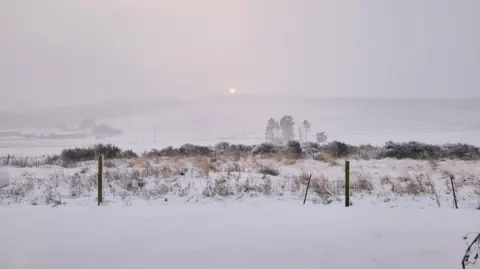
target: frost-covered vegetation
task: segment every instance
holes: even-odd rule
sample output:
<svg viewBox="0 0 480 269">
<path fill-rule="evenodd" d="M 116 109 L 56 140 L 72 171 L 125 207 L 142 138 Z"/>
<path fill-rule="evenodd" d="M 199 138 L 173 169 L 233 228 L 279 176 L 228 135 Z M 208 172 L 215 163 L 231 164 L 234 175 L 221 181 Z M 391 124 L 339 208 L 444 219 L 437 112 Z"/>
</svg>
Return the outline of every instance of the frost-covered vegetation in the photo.
<svg viewBox="0 0 480 269">
<path fill-rule="evenodd" d="M 28 167 L 45 165 L 49 164 L 70 167 L 80 162 L 95 160 L 99 155 L 103 155 L 105 159 L 129 159 L 141 157 L 149 158 L 164 157 L 192 157 L 197 156 L 213 158 L 221 156 L 231 156 L 237 159 L 249 157 L 272 158 L 280 158 L 285 157 L 292 160 L 305 159 L 313 159 L 319 161 L 334 162 L 338 159 L 347 159 L 366 160 L 391 158 L 396 159 L 430 160 L 434 161 L 449 160 L 462 160 L 469 161 L 480 160 L 480 149 L 476 146 L 465 144 L 454 144 L 434 145 L 412 141 L 399 143 L 390 141 L 381 146 L 367 145 L 352 145 L 337 141 L 325 143 L 290 141 L 284 145 L 279 145 L 271 143 L 264 143 L 257 145 L 231 144 L 227 142 L 222 142 L 212 146 L 186 144 L 179 147 L 169 147 L 137 153 L 127 149 L 123 149 L 111 144 L 99 144 L 92 147 L 65 149 L 59 155 L 47 156 L 39 159 L 26 157 L 21 158 L 5 157 L 0 161 L 0 165 L 11 165 L 19 167 Z"/>
<path fill-rule="evenodd" d="M 51 162 L 37 167 L 9 165 L 3 168 L 11 174 L 11 184 L 0 191 L 0 202 L 5 203 L 52 204 L 60 205 L 66 202 L 87 200 L 91 202 L 96 199 L 97 185 L 97 164 L 93 157 L 103 154 L 107 157 L 104 162 L 104 186 L 106 201 L 119 201 L 130 204 L 132 200 L 162 201 L 172 199 L 178 199 L 188 202 L 210 199 L 243 199 L 255 197 L 268 197 L 278 199 L 300 199 L 304 196 L 309 177 L 312 175 L 308 200 L 319 204 L 342 203 L 345 194 L 344 161 L 334 156 L 358 156 L 358 149 L 366 149 L 374 153 L 379 148 L 355 147 L 335 142 L 315 146 L 314 159 L 310 155 L 311 147 L 292 142 L 285 146 L 266 144 L 256 146 L 234 145 L 222 143 L 212 147 L 188 145 L 178 148 L 170 148 L 142 153 L 140 157 L 111 145 L 65 151 Z M 455 189 L 460 207 L 477 207 L 480 196 L 480 173 L 478 161 L 460 160 L 466 156 L 472 157 L 463 151 L 460 155 L 453 155 L 452 159 L 428 159 L 419 154 L 424 160 L 382 158 L 378 159 L 351 159 L 351 191 L 353 203 L 368 200 L 384 203 L 394 203 L 399 199 L 419 199 L 434 207 L 453 206 L 453 189 Z M 407 143 L 399 146 L 402 152 L 412 146 Z M 439 150 L 451 149 L 443 146 Z"/>
<path fill-rule="evenodd" d="M 277 145 L 270 143 L 264 143 L 257 145 L 230 144 L 226 142 L 222 142 L 214 146 L 203 146 L 186 144 L 177 148 L 171 147 L 160 149 L 155 149 L 139 154 L 144 157 L 190 157 L 195 156 L 214 157 L 222 155 L 239 157 L 258 156 L 265 158 L 270 157 L 290 155 L 288 156 L 296 159 L 307 158 L 311 158 L 321 160 L 328 158 L 343 158 L 362 159 L 364 160 L 390 158 L 399 159 L 432 160 L 457 159 L 460 160 L 480 160 L 480 151 L 478 147 L 466 144 L 454 144 L 434 145 L 416 142 L 402 142 L 404 143 L 388 142 L 382 146 L 364 145 L 356 146 L 337 141 L 322 144 L 314 142 L 301 143 L 297 141 L 291 141 L 284 145 Z M 115 158 L 137 158 L 137 154 L 130 150 L 123 150 L 113 145 L 100 145 L 88 148 L 80 148 L 64 150 L 60 156 L 54 157 L 52 159 L 70 163 L 73 162 L 92 160 L 100 154 L 104 155 L 106 159 Z"/>
</svg>

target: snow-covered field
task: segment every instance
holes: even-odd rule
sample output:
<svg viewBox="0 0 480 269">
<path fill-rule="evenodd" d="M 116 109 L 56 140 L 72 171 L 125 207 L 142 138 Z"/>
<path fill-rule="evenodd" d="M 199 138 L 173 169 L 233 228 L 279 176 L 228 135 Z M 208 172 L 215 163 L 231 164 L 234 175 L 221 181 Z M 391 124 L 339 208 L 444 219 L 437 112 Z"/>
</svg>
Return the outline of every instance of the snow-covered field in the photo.
<svg viewBox="0 0 480 269">
<path fill-rule="evenodd" d="M 130 205 L 143 201 L 153 204 L 164 203 L 193 203 L 209 201 L 247 200 L 253 198 L 264 198 L 276 200 L 290 200 L 301 201 L 304 196 L 309 175 L 313 176 L 308 200 L 316 204 L 343 203 L 345 190 L 344 160 L 325 162 L 310 160 L 297 160 L 285 158 L 261 158 L 251 157 L 238 159 L 223 157 L 213 160 L 203 157 L 179 158 L 141 158 L 129 160 L 106 160 L 104 171 L 104 193 L 106 202 Z M 381 159 L 383 160 L 351 160 L 351 190 L 353 203 L 384 204 L 392 207 L 401 206 L 434 207 L 453 207 L 453 196 L 451 179 L 453 175 L 459 206 L 463 208 L 477 208 L 480 204 L 480 163 L 476 161 L 465 161 L 451 160 L 436 162 L 405 160 Z M 97 162 L 83 162 L 71 168 L 48 165 L 22 168 L 10 166 L 1 168 L 10 176 L 10 185 L 0 190 L 1 205 L 19 203 L 32 205 L 59 204 L 73 205 L 78 204 L 87 205 L 94 204 L 97 196 Z"/>
<path fill-rule="evenodd" d="M 343 203 L 345 190 L 344 160 L 326 162 L 311 160 L 297 160 L 285 158 L 269 158 L 265 159 L 253 157 L 235 159 L 231 157 L 221 157 L 216 160 L 210 160 L 204 157 L 178 158 L 166 158 L 141 158 L 129 160 L 106 160 L 104 172 L 104 192 L 106 202 L 133 205 L 139 202 L 146 202 L 151 204 L 176 203 L 191 203 L 217 201 L 240 201 L 255 198 L 302 201 L 304 196 L 309 174 L 313 175 L 308 201 L 317 204 Z M 393 207 L 399 206 L 436 207 L 453 207 L 453 197 L 451 181 L 453 175 L 459 207 L 476 209 L 480 204 L 480 163 L 475 161 L 462 161 L 452 160 L 437 162 L 383 159 L 381 160 L 351 160 L 351 188 L 353 204 L 383 204 Z M 83 162 L 72 168 L 46 165 L 38 167 L 22 168 L 9 166 L 2 169 L 10 175 L 10 186 L 0 189 L 1 205 L 19 203 L 32 205 L 59 204 L 71 205 L 80 204 L 84 205 L 95 204 L 97 193 L 97 162 Z"/>
<path fill-rule="evenodd" d="M 466 233 L 478 229 L 480 218 L 478 211 L 463 209 L 421 209 L 358 207 L 344 208 L 339 205 L 319 206 L 277 201 L 258 204 L 234 203 L 230 204 L 141 206 L 128 208 L 115 206 L 94 207 L 74 206 L 56 208 L 21 206 L 1 207 L 0 239 L 0 267 L 8 269 L 35 269 L 136 268 L 239 268 L 333 268 L 383 269 L 426 268 L 444 269 L 459 268 L 466 246 L 461 237 Z"/>
<path fill-rule="evenodd" d="M 127 160 L 106 160 L 104 174 L 104 206 L 96 206 L 97 176 L 95 162 L 82 162 L 71 168 L 47 165 L 36 167 L 1 167 L 10 177 L 10 185 L 0 190 L 0 239 L 0 268 L 15 269 L 100 268 L 336 268 L 372 269 L 377 268 L 461 268 L 460 262 L 467 247 L 462 237 L 469 232 L 477 232 L 480 226 L 479 202 L 480 196 L 480 162 L 451 160 L 439 161 L 392 160 L 351 160 L 351 207 L 345 209 L 344 160 L 317 161 L 313 160 L 294 160 L 286 157 L 268 158 L 239 158 L 221 156 L 215 160 L 202 157 L 182 158 L 142 158 Z M 311 173 L 312 179 L 306 205 L 302 205 L 308 177 Z M 454 209 L 451 181 L 453 176 L 459 209 Z"/>
</svg>

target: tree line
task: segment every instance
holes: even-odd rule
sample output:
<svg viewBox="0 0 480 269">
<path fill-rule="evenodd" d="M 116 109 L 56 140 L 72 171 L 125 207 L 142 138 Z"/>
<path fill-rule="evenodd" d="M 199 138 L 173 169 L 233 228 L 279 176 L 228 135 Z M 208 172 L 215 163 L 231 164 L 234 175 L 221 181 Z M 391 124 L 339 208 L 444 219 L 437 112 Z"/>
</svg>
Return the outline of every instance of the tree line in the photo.
<svg viewBox="0 0 480 269">
<path fill-rule="evenodd" d="M 308 135 L 311 130 L 311 124 L 308 120 L 304 120 L 301 124 L 298 124 L 298 139 L 296 139 L 295 128 L 296 125 L 293 117 L 289 115 L 285 115 L 278 121 L 273 118 L 270 118 L 267 123 L 265 134 L 265 138 L 266 142 L 278 145 L 284 145 L 291 141 L 308 142 Z M 323 143 L 327 141 L 327 135 L 323 132 L 317 132 L 315 135 L 316 141 L 319 143 Z"/>
</svg>

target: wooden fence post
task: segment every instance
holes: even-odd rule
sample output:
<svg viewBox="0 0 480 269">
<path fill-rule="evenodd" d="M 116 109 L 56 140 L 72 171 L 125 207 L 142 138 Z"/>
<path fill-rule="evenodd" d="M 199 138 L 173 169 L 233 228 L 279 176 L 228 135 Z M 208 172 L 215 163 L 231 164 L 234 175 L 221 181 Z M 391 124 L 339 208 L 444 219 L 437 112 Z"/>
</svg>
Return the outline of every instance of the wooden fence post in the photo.
<svg viewBox="0 0 480 269">
<path fill-rule="evenodd" d="M 312 175 L 310 174 L 308 181 L 305 195 L 303 203 L 305 205 L 309 189 Z"/>
<path fill-rule="evenodd" d="M 350 205 L 350 163 L 347 159 L 345 162 L 345 207 L 349 207 Z"/>
<path fill-rule="evenodd" d="M 98 205 L 101 205 L 103 202 L 103 155 L 100 155 L 98 158 L 98 198 L 97 196 Z"/>
<path fill-rule="evenodd" d="M 458 209 L 458 204 L 457 200 L 455 187 L 454 180 L 455 178 L 453 174 L 449 174 L 451 184 L 453 195 L 454 201 L 454 205 L 455 209 Z"/>
</svg>

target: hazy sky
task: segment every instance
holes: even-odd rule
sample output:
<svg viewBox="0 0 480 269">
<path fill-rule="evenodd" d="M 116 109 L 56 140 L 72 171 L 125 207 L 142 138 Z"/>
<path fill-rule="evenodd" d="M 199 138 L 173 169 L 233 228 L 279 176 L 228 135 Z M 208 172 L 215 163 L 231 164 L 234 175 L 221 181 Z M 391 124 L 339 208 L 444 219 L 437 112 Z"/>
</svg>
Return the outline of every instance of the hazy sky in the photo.
<svg viewBox="0 0 480 269">
<path fill-rule="evenodd" d="M 449 0 L 360 1 L 280 0 L 80 0 L 75 1 L 1 0 L 0 5 L 0 105 L 10 107 L 21 105 L 88 103 L 94 100 L 138 98 L 153 96 L 201 96 L 226 92 L 229 87 L 236 87 L 242 93 L 310 96 L 374 96 L 391 97 L 395 96 L 462 97 L 480 96 L 480 0 L 453 1 Z"/>
</svg>

